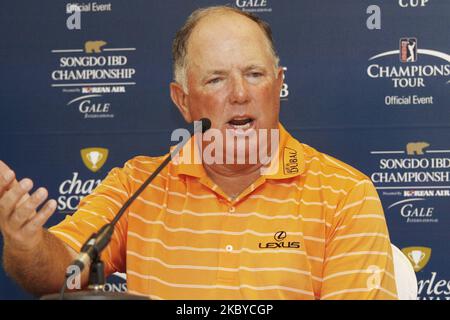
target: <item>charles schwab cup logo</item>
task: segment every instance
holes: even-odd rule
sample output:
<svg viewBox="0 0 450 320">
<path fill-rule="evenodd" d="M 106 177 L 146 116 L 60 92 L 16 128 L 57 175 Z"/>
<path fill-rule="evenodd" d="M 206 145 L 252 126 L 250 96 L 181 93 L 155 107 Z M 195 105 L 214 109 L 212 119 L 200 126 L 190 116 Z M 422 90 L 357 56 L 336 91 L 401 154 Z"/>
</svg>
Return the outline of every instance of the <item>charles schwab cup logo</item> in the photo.
<svg viewBox="0 0 450 320">
<path fill-rule="evenodd" d="M 102 168 L 106 161 L 108 156 L 108 149 L 104 148 L 85 148 L 80 151 L 83 163 L 84 163 L 87 168 L 93 172 L 96 172 Z"/>
<path fill-rule="evenodd" d="M 61 88 L 62 92 L 70 96 L 66 105 L 71 107 L 71 110 L 76 109 L 86 119 L 101 119 L 114 118 L 115 116 L 111 99 L 115 94 L 124 94 L 128 88 L 136 85 L 135 78 L 136 69 L 130 63 L 136 48 L 113 47 L 108 41 L 100 39 L 88 40 L 83 43 L 81 48 L 67 49 L 56 49 L 51 51 L 53 55 L 58 57 L 57 64 L 57 68 L 51 72 L 52 87 L 57 88 Z"/>
<path fill-rule="evenodd" d="M 80 173 L 74 170 L 70 178 L 64 180 L 59 186 L 59 196 L 57 200 L 58 204 L 58 212 L 66 214 L 74 213 L 77 209 L 78 204 L 81 199 L 89 194 L 101 183 L 101 179 L 84 179 L 80 178 Z M 87 148 L 80 150 L 81 159 L 86 168 L 95 173 L 103 167 L 107 160 L 109 152 L 106 148 L 93 147 L 91 148 Z"/>
<path fill-rule="evenodd" d="M 406 247 L 401 250 L 408 258 L 417 274 L 418 282 L 418 300 L 450 300 L 450 280 L 441 278 L 438 272 L 434 271 L 430 273 L 425 273 L 424 268 L 430 264 L 432 253 L 432 249 L 428 247 L 418 246 Z"/>
<path fill-rule="evenodd" d="M 386 106 L 395 105 L 434 105 L 434 96 L 419 94 L 425 91 L 427 86 L 431 81 L 431 79 L 439 79 L 443 85 L 449 84 L 448 77 L 450 74 L 450 55 L 440 51 L 419 47 L 419 40 L 415 37 L 404 37 L 399 39 L 398 49 L 381 52 L 369 58 L 369 64 L 367 68 L 367 75 L 371 78 L 380 81 L 384 79 L 389 80 L 395 90 L 401 90 L 404 88 L 415 88 L 418 94 L 405 95 L 393 95 L 385 96 L 384 102 Z M 390 58 L 396 55 L 400 58 L 398 60 Z"/>
<path fill-rule="evenodd" d="M 401 250 L 408 258 L 410 261 L 416 273 L 420 271 L 426 266 L 430 259 L 431 255 L 431 248 L 425 247 L 406 247 Z"/>
<path fill-rule="evenodd" d="M 300 248 L 300 242 L 283 241 L 287 238 L 287 233 L 284 231 L 279 231 L 275 233 L 273 238 L 276 240 L 275 242 L 259 243 L 259 248 L 264 249 L 286 248 Z"/>
</svg>

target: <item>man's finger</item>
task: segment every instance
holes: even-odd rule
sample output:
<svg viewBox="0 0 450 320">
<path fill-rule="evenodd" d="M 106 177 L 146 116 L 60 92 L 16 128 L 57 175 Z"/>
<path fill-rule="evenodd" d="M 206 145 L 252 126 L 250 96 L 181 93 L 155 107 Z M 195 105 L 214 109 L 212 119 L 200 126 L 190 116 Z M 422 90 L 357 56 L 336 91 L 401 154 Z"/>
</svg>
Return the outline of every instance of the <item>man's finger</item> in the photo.
<svg viewBox="0 0 450 320">
<path fill-rule="evenodd" d="M 4 194 L 0 199 L 0 214 L 1 218 L 5 219 L 9 218 L 15 209 L 17 204 L 24 194 L 31 190 L 33 186 L 33 182 L 29 179 L 25 179 L 21 180 L 21 182 L 6 192 Z"/>
<path fill-rule="evenodd" d="M 10 220 L 9 222 L 12 228 L 17 229 L 21 228 L 28 220 L 33 218 L 36 213 L 36 209 L 47 199 L 48 195 L 48 191 L 44 188 L 40 188 L 34 192 L 29 199 L 24 202 L 21 206 L 17 207 L 14 213 L 10 216 Z"/>
<path fill-rule="evenodd" d="M 5 165 L 7 164 L 5 163 L 4 162 L 0 160 L 0 174 L 4 174 L 7 171 L 12 170 L 8 167 L 10 166 Z"/>
<path fill-rule="evenodd" d="M 24 202 L 30 198 L 30 194 L 28 193 L 26 193 L 26 195 L 25 193 L 19 201 L 16 207 L 17 207 L 21 206 Z"/>
<path fill-rule="evenodd" d="M 57 205 L 56 201 L 52 199 L 52 200 L 47 201 L 47 202 L 38 212 L 35 216 L 24 225 L 24 231 L 26 231 L 32 233 L 36 232 L 38 229 L 43 227 L 44 225 L 53 214 L 55 212 Z"/>
<path fill-rule="evenodd" d="M 0 174 L 0 199 L 6 191 L 10 189 L 14 180 L 15 175 L 13 171 L 9 170 L 5 171 L 2 171 Z"/>
</svg>

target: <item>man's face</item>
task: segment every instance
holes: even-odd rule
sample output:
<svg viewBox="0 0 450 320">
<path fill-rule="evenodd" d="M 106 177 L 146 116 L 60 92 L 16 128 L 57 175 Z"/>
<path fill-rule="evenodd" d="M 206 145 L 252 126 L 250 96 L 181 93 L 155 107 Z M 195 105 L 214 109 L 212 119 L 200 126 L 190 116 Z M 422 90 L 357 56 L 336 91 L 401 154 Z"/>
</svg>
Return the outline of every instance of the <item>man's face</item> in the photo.
<svg viewBox="0 0 450 320">
<path fill-rule="evenodd" d="M 223 131 L 227 129 L 266 129 L 277 128 L 279 116 L 279 98 L 282 81 L 282 70 L 274 70 L 274 61 L 263 32 L 255 22 L 237 14 L 216 14 L 203 18 L 194 29 L 188 43 L 187 89 L 186 104 L 189 114 L 186 118 L 191 121 L 206 117 L 210 119 L 213 127 Z"/>
</svg>

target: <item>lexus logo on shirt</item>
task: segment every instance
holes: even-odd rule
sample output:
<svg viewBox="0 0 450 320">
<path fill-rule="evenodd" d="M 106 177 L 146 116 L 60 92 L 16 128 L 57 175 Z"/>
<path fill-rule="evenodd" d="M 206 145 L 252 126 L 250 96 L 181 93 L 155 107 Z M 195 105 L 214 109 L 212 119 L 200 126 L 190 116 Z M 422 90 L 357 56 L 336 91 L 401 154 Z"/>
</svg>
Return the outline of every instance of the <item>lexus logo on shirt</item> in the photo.
<svg viewBox="0 0 450 320">
<path fill-rule="evenodd" d="M 275 233 L 274 238 L 277 241 L 281 241 L 285 239 L 286 237 L 287 236 L 285 231 L 277 231 L 279 232 Z"/>
<path fill-rule="evenodd" d="M 278 242 L 275 242 L 259 243 L 259 248 L 263 249 L 284 248 L 300 248 L 300 242 L 292 242 L 290 241 L 288 242 L 282 241 L 287 237 L 287 233 L 284 231 L 279 231 L 274 234 L 274 239 Z"/>
</svg>

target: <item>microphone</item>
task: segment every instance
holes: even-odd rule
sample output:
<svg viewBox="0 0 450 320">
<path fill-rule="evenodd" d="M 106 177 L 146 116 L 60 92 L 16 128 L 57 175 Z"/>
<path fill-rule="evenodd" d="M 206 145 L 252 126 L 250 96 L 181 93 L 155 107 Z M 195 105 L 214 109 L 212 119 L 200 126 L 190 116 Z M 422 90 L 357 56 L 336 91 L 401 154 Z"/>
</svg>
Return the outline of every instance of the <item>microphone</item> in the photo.
<svg viewBox="0 0 450 320">
<path fill-rule="evenodd" d="M 175 149 L 171 152 L 157 168 L 146 180 L 139 188 L 125 203 L 111 222 L 106 224 L 97 232 L 92 234 L 84 244 L 75 260 L 72 262 L 71 266 L 76 266 L 80 269 L 80 273 L 89 264 L 94 260 L 98 258 L 103 250 L 110 242 L 115 226 L 128 208 L 142 192 L 179 152 L 182 147 L 190 140 L 186 139 L 178 144 Z M 199 132 L 203 133 L 210 129 L 211 125 L 211 121 L 207 118 L 203 118 L 198 121 L 194 121 L 194 132 L 191 136 Z M 64 286 L 61 292 L 62 295 L 66 286 L 66 280 Z M 71 275 L 66 274 L 66 278 Z"/>
</svg>

